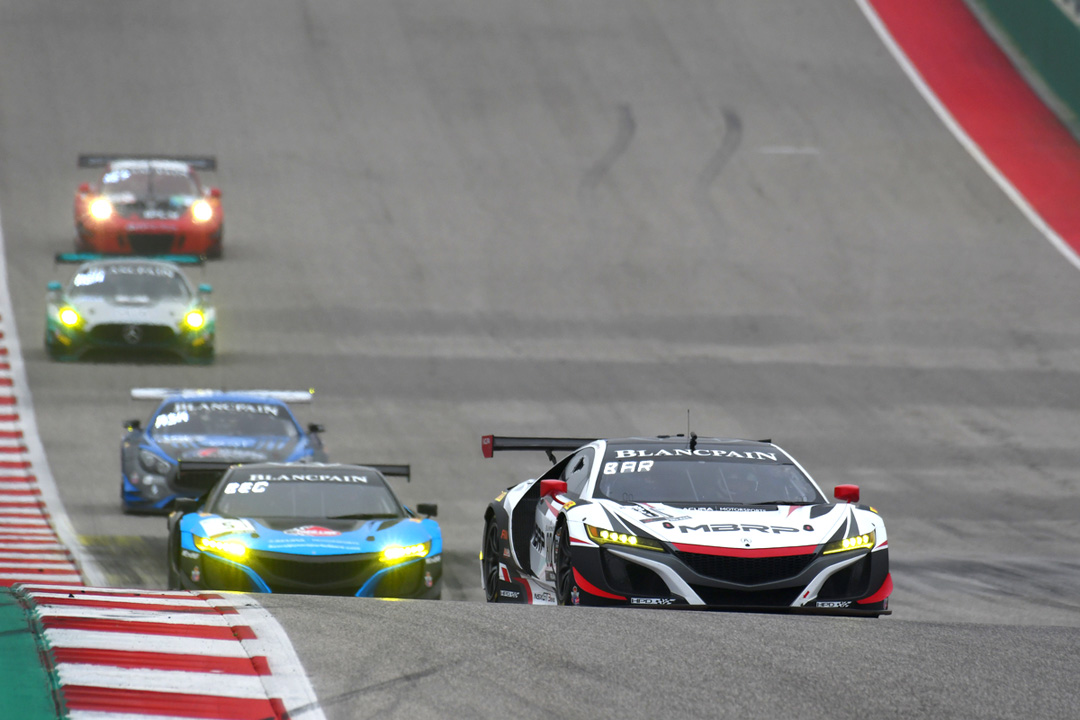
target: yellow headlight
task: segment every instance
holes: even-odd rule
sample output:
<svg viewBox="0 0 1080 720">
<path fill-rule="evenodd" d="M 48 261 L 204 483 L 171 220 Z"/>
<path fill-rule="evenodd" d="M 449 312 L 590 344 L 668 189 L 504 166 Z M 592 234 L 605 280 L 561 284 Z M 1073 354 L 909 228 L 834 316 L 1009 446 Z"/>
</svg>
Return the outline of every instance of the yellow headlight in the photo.
<svg viewBox="0 0 1080 720">
<path fill-rule="evenodd" d="M 184 323 L 191 329 L 196 330 L 201 328 L 205 323 L 205 315 L 200 311 L 194 310 L 187 313 L 184 318 Z"/>
<path fill-rule="evenodd" d="M 107 198 L 99 197 L 92 202 L 90 206 L 89 211 L 92 217 L 98 220 L 107 220 L 113 215 L 113 207 L 111 203 Z"/>
<path fill-rule="evenodd" d="M 191 207 L 193 219 L 197 222 L 205 222 L 209 220 L 213 217 L 213 207 L 205 200 L 198 200 Z"/>
<path fill-rule="evenodd" d="M 823 554 L 830 554 L 849 551 L 867 549 L 872 549 L 876 544 L 876 532 L 872 531 L 869 533 L 852 536 L 836 541 L 827 544 L 823 550 Z"/>
<path fill-rule="evenodd" d="M 586 524 L 585 527 L 589 538 L 598 544 L 613 544 L 659 551 L 664 551 L 663 545 L 651 539 L 594 527 Z"/>
<path fill-rule="evenodd" d="M 236 559 L 242 559 L 246 556 L 248 549 L 242 542 L 234 540 L 230 541 L 221 541 L 197 536 L 193 536 L 194 543 L 199 550 L 210 553 L 229 556 Z"/>
<path fill-rule="evenodd" d="M 69 307 L 65 307 L 59 310 L 58 317 L 61 323 L 68 327 L 75 327 L 82 321 L 77 311 Z"/>
<path fill-rule="evenodd" d="M 430 549 L 430 541 L 427 542 L 408 546 L 393 546 L 385 548 L 382 552 L 380 558 L 383 563 L 394 563 L 413 558 L 417 558 L 426 556 Z"/>
</svg>

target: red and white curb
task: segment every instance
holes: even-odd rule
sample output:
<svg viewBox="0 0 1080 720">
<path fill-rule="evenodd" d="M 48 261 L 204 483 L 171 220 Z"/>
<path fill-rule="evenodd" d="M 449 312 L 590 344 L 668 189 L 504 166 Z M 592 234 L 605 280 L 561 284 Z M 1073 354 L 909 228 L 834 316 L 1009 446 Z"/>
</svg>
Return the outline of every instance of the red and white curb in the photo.
<svg viewBox="0 0 1080 720">
<path fill-rule="evenodd" d="M 43 584 L 22 584 L 16 588 L 31 600 L 53 654 L 57 674 L 70 720 L 127 720 L 135 718 L 191 718 L 233 720 L 291 719 L 320 720 L 324 715 L 286 635 L 269 613 L 246 595 L 171 591 L 126 590 Z"/>
<path fill-rule="evenodd" d="M 204 720 L 325 720 L 312 688 L 285 630 L 257 601 L 244 595 L 120 589 L 109 588 L 101 568 L 83 546 L 63 508 L 39 436 L 8 289 L 3 233 L 0 229 L 0 586 L 12 586 L 31 601 L 52 651 L 69 720 L 175 720 L 197 718 Z"/>
</svg>

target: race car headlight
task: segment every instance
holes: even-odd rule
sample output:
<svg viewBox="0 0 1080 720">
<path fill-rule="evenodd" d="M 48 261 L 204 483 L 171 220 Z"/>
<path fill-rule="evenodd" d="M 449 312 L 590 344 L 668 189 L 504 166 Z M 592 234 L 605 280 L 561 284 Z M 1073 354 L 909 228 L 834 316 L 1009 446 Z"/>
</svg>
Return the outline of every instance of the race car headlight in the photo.
<svg viewBox="0 0 1080 720">
<path fill-rule="evenodd" d="M 191 207 L 192 217 L 194 221 L 200 223 L 208 221 L 212 218 L 214 214 L 213 209 L 209 202 L 200 199 L 193 203 Z"/>
<path fill-rule="evenodd" d="M 242 559 L 246 556 L 248 549 L 244 543 L 236 540 L 221 541 L 210 538 L 205 538 L 198 536 L 193 536 L 193 540 L 196 547 L 201 551 L 213 554 L 225 556 L 234 559 Z"/>
<path fill-rule="evenodd" d="M 611 544 L 660 551 L 664 551 L 664 547 L 658 542 L 651 539 L 605 529 L 599 528 L 586 524 L 585 528 L 590 539 L 597 544 Z"/>
<path fill-rule="evenodd" d="M 186 327 L 192 330 L 197 330 L 203 327 L 206 322 L 205 314 L 199 310 L 192 310 L 187 313 L 184 318 L 184 323 Z"/>
<path fill-rule="evenodd" d="M 170 464 L 164 459 L 147 449 L 141 449 L 138 454 L 140 463 L 144 469 L 162 475 L 167 475 L 170 469 Z"/>
<path fill-rule="evenodd" d="M 425 557 L 430 551 L 431 541 L 407 546 L 392 546 L 384 548 L 380 556 L 380 560 L 385 563 L 390 564 L 399 562 L 413 558 Z"/>
<path fill-rule="evenodd" d="M 871 549 L 876 545 L 876 531 L 871 531 L 870 533 L 851 536 L 838 541 L 834 541 L 826 544 L 822 554 L 831 554 L 856 550 Z"/>
<path fill-rule="evenodd" d="M 64 325 L 71 328 L 78 326 L 81 322 L 81 317 L 77 311 L 70 307 L 63 307 L 58 312 L 58 320 Z"/>
<path fill-rule="evenodd" d="M 99 197 L 92 202 L 89 208 L 90 215 L 95 219 L 101 221 L 109 219 L 113 213 L 113 208 L 112 204 L 107 198 Z"/>
</svg>

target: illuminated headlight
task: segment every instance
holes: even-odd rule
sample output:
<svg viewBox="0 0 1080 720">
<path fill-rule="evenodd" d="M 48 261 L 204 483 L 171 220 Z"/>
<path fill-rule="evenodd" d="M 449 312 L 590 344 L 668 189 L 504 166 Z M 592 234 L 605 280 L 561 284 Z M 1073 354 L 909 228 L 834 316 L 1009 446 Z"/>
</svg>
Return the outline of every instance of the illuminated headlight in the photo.
<svg viewBox="0 0 1080 720">
<path fill-rule="evenodd" d="M 430 550 L 431 542 L 427 542 L 408 546 L 393 546 L 384 548 L 380 556 L 382 562 L 390 564 L 399 562 L 413 558 L 425 557 Z"/>
<path fill-rule="evenodd" d="M 852 536 L 826 544 L 822 554 L 830 554 L 855 550 L 872 549 L 876 543 L 876 531 L 871 531 L 871 533 Z"/>
<path fill-rule="evenodd" d="M 196 310 L 192 310 L 187 313 L 184 318 L 184 324 L 190 329 L 197 330 L 203 327 L 206 321 L 205 315 L 202 311 Z"/>
<path fill-rule="evenodd" d="M 208 221 L 213 217 L 213 209 L 209 202 L 205 200 L 197 200 L 191 207 L 192 216 L 193 220 L 200 223 Z"/>
<path fill-rule="evenodd" d="M 141 449 L 139 452 L 139 461 L 143 468 L 161 475 L 167 475 L 171 467 L 167 461 L 149 450 Z"/>
<path fill-rule="evenodd" d="M 236 559 L 242 559 L 246 556 L 248 549 L 246 545 L 240 541 L 234 540 L 223 541 L 210 538 L 205 538 L 198 536 L 193 536 L 195 546 L 201 551 L 213 554 L 226 556 Z"/>
<path fill-rule="evenodd" d="M 664 551 L 664 547 L 658 542 L 651 539 L 591 526 L 586 524 L 585 528 L 590 539 L 597 544 L 611 544 L 660 551 Z"/>
<path fill-rule="evenodd" d="M 113 208 L 112 204 L 107 198 L 99 197 L 92 202 L 89 208 L 89 212 L 94 219 L 103 221 L 109 219 L 113 213 Z"/>
<path fill-rule="evenodd" d="M 81 323 L 81 318 L 78 312 L 74 309 L 70 307 L 62 307 L 58 313 L 58 318 L 63 325 L 73 328 L 77 326 Z"/>
</svg>

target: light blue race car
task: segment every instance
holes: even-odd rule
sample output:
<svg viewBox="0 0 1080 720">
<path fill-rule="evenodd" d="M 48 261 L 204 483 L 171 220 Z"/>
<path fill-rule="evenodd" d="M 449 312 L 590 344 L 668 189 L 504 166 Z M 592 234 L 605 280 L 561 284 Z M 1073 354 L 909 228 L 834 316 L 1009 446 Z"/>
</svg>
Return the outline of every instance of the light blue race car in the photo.
<svg viewBox="0 0 1080 720">
<path fill-rule="evenodd" d="M 177 486 L 194 494 L 210 490 L 200 499 L 179 499 L 169 519 L 169 589 L 216 590 L 268 593 L 296 593 L 366 597 L 439 599 L 442 585 L 442 538 L 434 504 L 418 504 L 416 512 L 402 504 L 386 482 L 385 475 L 409 476 L 409 467 L 313 463 L 264 463 L 231 465 L 225 463 L 182 461 Z"/>
</svg>

